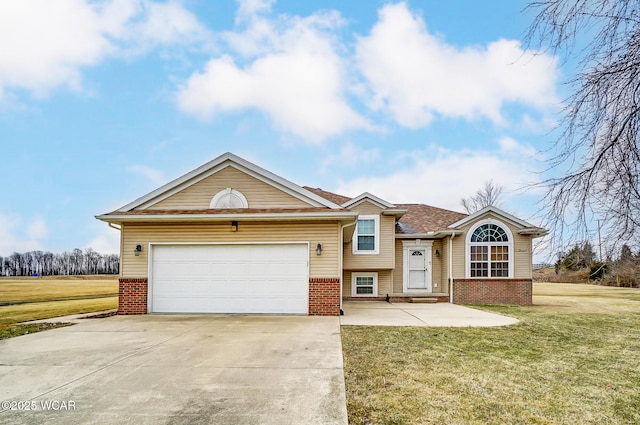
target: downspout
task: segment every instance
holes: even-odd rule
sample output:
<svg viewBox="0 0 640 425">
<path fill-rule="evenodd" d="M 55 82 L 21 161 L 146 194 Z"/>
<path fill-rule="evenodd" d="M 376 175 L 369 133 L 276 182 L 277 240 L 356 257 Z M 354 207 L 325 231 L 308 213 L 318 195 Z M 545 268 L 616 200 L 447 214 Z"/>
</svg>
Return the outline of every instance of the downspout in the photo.
<svg viewBox="0 0 640 425">
<path fill-rule="evenodd" d="M 113 224 L 114 223 L 108 222 L 108 226 L 115 229 L 119 231 L 121 231 L 121 227 L 118 227 Z"/>
<path fill-rule="evenodd" d="M 344 275 L 343 271 L 344 239 L 343 241 L 344 235 L 344 228 L 355 225 L 357 222 L 357 220 L 352 223 L 349 223 L 341 226 L 340 231 L 340 235 L 339 242 L 340 246 L 339 265 L 339 269 L 340 277 L 339 275 L 340 295 L 340 315 L 344 315 L 343 306 L 343 275 Z"/>
<path fill-rule="evenodd" d="M 453 280 L 452 269 L 453 271 L 452 262 L 452 246 L 455 235 L 453 232 L 450 237 L 449 246 L 448 266 L 449 268 L 449 286 L 450 284 L 449 291 L 449 302 L 453 304 Z"/>
</svg>

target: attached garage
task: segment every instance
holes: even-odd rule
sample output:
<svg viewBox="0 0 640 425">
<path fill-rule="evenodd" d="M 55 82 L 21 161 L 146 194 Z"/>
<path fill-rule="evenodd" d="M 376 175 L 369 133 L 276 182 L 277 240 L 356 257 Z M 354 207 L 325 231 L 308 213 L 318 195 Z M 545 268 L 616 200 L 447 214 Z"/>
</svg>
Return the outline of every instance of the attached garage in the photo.
<svg viewBox="0 0 640 425">
<path fill-rule="evenodd" d="M 168 313 L 261 313 L 284 314 L 307 314 L 309 306 L 309 244 L 305 242 L 272 244 L 258 243 L 215 244 L 150 244 L 149 312 Z"/>
</svg>

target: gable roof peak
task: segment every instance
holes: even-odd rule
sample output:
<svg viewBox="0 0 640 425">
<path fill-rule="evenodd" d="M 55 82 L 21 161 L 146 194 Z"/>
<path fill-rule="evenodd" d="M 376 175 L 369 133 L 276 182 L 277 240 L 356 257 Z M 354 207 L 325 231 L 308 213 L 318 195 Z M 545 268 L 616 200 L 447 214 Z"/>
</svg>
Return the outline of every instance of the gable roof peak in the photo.
<svg viewBox="0 0 640 425">
<path fill-rule="evenodd" d="M 229 166 L 233 167 L 249 175 L 310 204 L 315 207 L 327 207 L 333 209 L 341 209 L 339 205 L 263 168 L 230 152 L 226 152 L 197 168 L 120 208 L 116 211 L 125 212 L 139 207 L 147 208 L 176 193 L 204 179 Z"/>
<path fill-rule="evenodd" d="M 468 223 L 485 214 L 490 212 L 502 217 L 524 228 L 531 227 L 536 227 L 531 224 L 523 220 L 518 218 L 513 215 L 502 210 L 492 205 L 490 205 L 481 209 L 450 225 L 449 227 L 452 228 L 460 227 Z"/>
<path fill-rule="evenodd" d="M 396 208 L 396 205 L 393 204 L 367 192 L 365 192 L 352 199 L 342 204 L 342 207 L 348 208 L 357 204 L 366 199 L 371 201 L 379 206 L 384 209 L 387 208 Z"/>
</svg>

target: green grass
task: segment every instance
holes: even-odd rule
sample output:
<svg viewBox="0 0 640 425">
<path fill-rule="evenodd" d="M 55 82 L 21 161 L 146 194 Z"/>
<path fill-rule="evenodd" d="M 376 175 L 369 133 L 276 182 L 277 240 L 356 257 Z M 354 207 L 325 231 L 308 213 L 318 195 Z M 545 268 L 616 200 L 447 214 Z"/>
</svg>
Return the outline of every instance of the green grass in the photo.
<svg viewBox="0 0 640 425">
<path fill-rule="evenodd" d="M 69 278 L 63 277 L 32 279 L 34 278 L 0 278 L 0 303 L 16 302 L 19 304 L 0 305 L 0 339 L 16 336 L 68 325 L 70 324 L 20 324 L 23 322 L 53 318 L 62 316 L 108 310 L 117 308 L 118 278 L 100 276 L 96 278 L 74 276 Z"/>
<path fill-rule="evenodd" d="M 342 327 L 342 333 L 349 419 L 352 424 L 640 424 L 640 291 L 616 288 L 595 287 L 587 285 L 534 284 L 534 307 L 488 306 L 483 309 L 517 317 L 522 323 L 509 327 L 485 328 Z"/>
</svg>

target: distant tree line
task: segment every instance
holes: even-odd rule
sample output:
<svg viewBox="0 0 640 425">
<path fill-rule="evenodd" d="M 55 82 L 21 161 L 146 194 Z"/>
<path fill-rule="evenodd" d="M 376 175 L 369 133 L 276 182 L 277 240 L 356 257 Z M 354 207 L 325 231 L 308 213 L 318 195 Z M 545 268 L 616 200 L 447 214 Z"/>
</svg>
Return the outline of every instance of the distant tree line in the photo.
<svg viewBox="0 0 640 425">
<path fill-rule="evenodd" d="M 613 286 L 640 287 L 640 251 L 634 254 L 629 246 L 625 243 L 621 248 L 619 254 L 615 257 L 609 256 L 601 261 L 596 260 L 596 255 L 590 242 L 574 245 L 568 252 L 558 253 L 558 259 L 555 265 L 555 270 L 559 277 L 559 282 L 564 280 L 571 281 L 572 276 L 580 280 L 584 279 L 606 285 Z"/>
<path fill-rule="evenodd" d="M 55 254 L 50 252 L 34 251 L 23 253 L 15 252 L 7 257 L 0 256 L 0 276 L 32 276 L 36 274 L 40 276 L 65 275 L 119 274 L 119 256 L 115 254 L 101 254 L 90 248 L 83 250 L 77 248 L 71 251 Z"/>
</svg>

